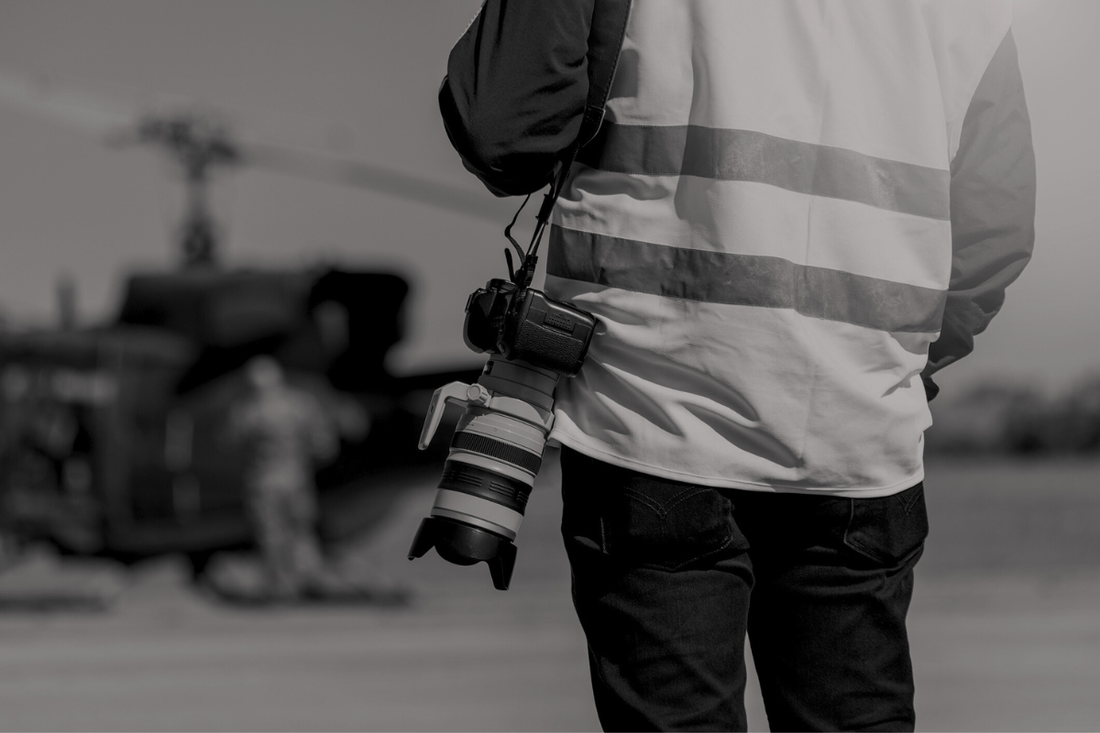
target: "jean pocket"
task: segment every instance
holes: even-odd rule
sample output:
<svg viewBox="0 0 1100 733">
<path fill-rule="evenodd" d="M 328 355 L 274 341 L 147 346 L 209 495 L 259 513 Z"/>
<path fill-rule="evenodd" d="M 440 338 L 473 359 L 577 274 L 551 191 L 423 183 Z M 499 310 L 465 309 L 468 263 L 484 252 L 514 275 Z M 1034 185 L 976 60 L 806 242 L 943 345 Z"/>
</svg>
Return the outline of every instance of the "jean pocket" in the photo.
<svg viewBox="0 0 1100 733">
<path fill-rule="evenodd" d="M 908 489 L 892 496 L 863 499 L 852 499 L 849 521 L 845 532 L 844 541 L 849 548 L 879 564 L 890 565 L 899 565 L 921 550 L 929 531 L 929 527 L 922 482 Z"/>
<path fill-rule="evenodd" d="M 725 552 L 742 548 L 747 544 L 734 523 L 731 502 L 723 493 L 716 489 L 637 476 L 626 485 L 606 507 L 602 515 L 602 542 L 604 551 L 612 561 L 667 570 L 678 570 Z"/>
</svg>

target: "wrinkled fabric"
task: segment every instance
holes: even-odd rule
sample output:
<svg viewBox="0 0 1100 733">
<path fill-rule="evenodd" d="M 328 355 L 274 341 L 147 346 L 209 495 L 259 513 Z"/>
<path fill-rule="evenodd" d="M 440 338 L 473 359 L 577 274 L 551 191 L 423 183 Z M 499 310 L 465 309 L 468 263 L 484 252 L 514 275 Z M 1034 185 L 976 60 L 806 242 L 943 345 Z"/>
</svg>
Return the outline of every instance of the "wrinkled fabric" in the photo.
<svg viewBox="0 0 1100 733">
<path fill-rule="evenodd" d="M 521 195 L 538 190 L 549 182 L 561 153 L 572 145 L 580 131 L 588 93 L 587 59 L 588 41 L 595 0 L 574 0 L 570 2 L 540 2 L 489 0 L 451 51 L 446 75 L 438 97 L 447 135 L 469 171 L 477 175 L 496 196 Z"/>
<path fill-rule="evenodd" d="M 594 314 L 600 324 L 580 375 L 559 385 L 554 440 L 597 459 L 669 479 L 737 489 L 871 497 L 898 492 L 923 478 L 923 433 L 930 425 L 931 373 L 988 321 L 1030 253 L 1034 170 L 1007 3 L 639 2 L 633 8 L 603 131 L 585 150 L 555 212 L 547 260 L 546 293 Z M 995 97 L 996 113 L 977 113 Z"/>
<path fill-rule="evenodd" d="M 1033 236 L 1034 168 L 1028 120 L 1011 33 L 1009 4 L 993 0 L 963 3 L 663 2 L 640 0 L 633 5 L 601 136 L 583 149 L 551 230 L 547 292 L 594 313 L 602 324 L 581 377 L 561 385 L 554 440 L 605 460 L 671 478 L 753 490 L 812 491 L 869 496 L 898 491 L 921 478 L 928 401 L 938 390 L 931 375 L 969 352 L 1030 255 Z M 585 54 L 594 2 L 548 3 L 490 0 L 451 52 L 440 100 L 448 133 L 466 165 L 498 194 L 526 193 L 544 185 L 580 127 L 586 91 Z M 733 254 L 731 275 L 711 270 L 716 283 L 695 282 L 676 257 L 638 263 L 625 280 L 610 277 L 623 258 L 594 256 L 619 241 L 631 248 L 672 247 L 704 255 Z M 562 269 L 564 249 L 553 244 L 597 243 L 590 262 Z M 717 293 L 730 307 L 684 302 L 682 294 Z"/>
</svg>

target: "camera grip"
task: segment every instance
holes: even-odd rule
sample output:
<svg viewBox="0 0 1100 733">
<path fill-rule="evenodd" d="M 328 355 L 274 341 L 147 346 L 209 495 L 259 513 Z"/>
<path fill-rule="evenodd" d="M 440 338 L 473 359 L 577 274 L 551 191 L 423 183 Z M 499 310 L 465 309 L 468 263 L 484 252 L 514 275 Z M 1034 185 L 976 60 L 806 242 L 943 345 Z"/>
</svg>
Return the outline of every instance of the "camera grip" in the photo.
<svg viewBox="0 0 1100 733">
<path fill-rule="evenodd" d="M 508 347 L 505 357 L 511 359 L 520 359 L 570 377 L 575 376 L 581 368 L 595 328 L 595 320 L 592 315 L 564 303 L 550 299 L 538 290 L 528 290 L 522 304 L 507 323 L 504 341 Z"/>
</svg>

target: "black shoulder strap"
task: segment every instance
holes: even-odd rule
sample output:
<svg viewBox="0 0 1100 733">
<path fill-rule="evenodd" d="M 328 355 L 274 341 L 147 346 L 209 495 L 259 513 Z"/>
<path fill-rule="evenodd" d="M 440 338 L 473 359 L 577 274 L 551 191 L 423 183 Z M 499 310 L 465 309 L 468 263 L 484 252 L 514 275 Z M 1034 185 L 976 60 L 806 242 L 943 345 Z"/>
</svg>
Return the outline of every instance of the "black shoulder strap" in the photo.
<svg viewBox="0 0 1100 733">
<path fill-rule="evenodd" d="M 529 285 L 534 275 L 537 259 L 537 250 L 554 205 L 568 177 L 571 167 L 581 148 L 595 138 L 603 122 L 607 101 L 617 66 L 629 16 L 631 0 L 595 0 L 587 53 L 589 91 L 581 127 L 576 141 L 564 154 L 538 213 L 535 230 L 519 271 L 513 274 L 513 279 L 521 288 Z M 509 225 L 505 235 L 511 240 Z"/>
<path fill-rule="evenodd" d="M 620 54 L 629 15 L 631 0 L 595 0 L 588 44 L 587 56 L 589 89 L 585 112 L 577 144 L 578 149 L 592 140 L 602 123 L 608 97 Z"/>
</svg>

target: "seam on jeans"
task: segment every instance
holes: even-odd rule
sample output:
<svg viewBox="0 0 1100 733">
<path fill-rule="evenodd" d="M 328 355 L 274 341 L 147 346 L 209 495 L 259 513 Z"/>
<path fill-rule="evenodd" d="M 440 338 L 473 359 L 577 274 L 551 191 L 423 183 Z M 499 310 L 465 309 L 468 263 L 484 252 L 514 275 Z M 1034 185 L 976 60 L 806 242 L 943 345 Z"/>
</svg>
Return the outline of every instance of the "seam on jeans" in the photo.
<svg viewBox="0 0 1100 733">
<path fill-rule="evenodd" d="M 913 561 L 915 557 L 923 553 L 926 541 L 922 540 L 911 550 L 901 557 L 896 559 L 891 556 L 877 553 L 871 548 L 857 542 L 853 542 L 852 544 L 870 554 L 867 556 L 872 560 L 881 564 L 881 569 L 899 568 L 903 567 Z"/>
<path fill-rule="evenodd" d="M 667 511 L 671 512 L 678 505 L 688 500 L 713 489 L 692 486 L 677 494 L 667 506 Z"/>
<path fill-rule="evenodd" d="M 906 564 L 916 556 L 923 552 L 925 541 L 921 540 L 913 549 L 902 557 L 896 559 L 854 538 L 850 533 L 851 527 L 854 517 L 855 499 L 850 499 L 850 508 L 848 524 L 845 529 L 843 542 L 851 548 L 864 554 L 870 559 L 879 563 L 890 563 L 890 567 L 900 567 Z M 924 492 L 922 488 L 918 495 Z"/>
<path fill-rule="evenodd" d="M 872 559 L 878 562 L 882 562 L 885 559 L 881 553 L 859 541 L 853 538 L 845 532 L 845 540 L 848 545 L 867 554 Z"/>
<path fill-rule="evenodd" d="M 896 561 L 895 566 L 900 567 L 910 563 L 913 558 L 922 554 L 925 547 L 925 542 L 923 539 L 916 547 L 901 558 Z"/>
<path fill-rule="evenodd" d="M 659 516 L 663 516 L 667 513 L 662 506 L 636 490 L 632 489 L 625 489 L 623 492 L 624 496 L 632 496 L 640 503 L 646 506 Z"/>
<path fill-rule="evenodd" d="M 667 505 L 659 503 L 638 490 L 630 488 L 624 490 L 624 495 L 632 496 L 640 502 L 651 509 L 662 518 L 666 516 L 680 504 L 695 496 L 705 493 L 711 489 L 693 486 L 684 490 L 673 497 Z"/>
<path fill-rule="evenodd" d="M 870 558 L 877 562 L 883 562 L 883 556 L 873 548 L 866 545 L 851 535 L 851 531 L 855 516 L 855 499 L 849 499 L 849 518 L 845 528 L 843 540 L 848 546 L 866 555 Z"/>
<path fill-rule="evenodd" d="M 848 498 L 849 508 L 849 518 L 845 526 L 843 540 L 845 544 L 854 544 L 863 549 L 861 543 L 851 538 L 850 534 L 855 513 L 854 510 L 855 507 L 854 500 Z"/>
<path fill-rule="evenodd" d="M 702 553 L 683 562 L 674 566 L 669 566 L 668 569 L 672 571 L 677 571 L 687 566 L 697 562 L 703 559 L 716 554 L 726 549 L 731 544 L 733 539 L 732 535 L 728 535 L 721 545 L 717 547 Z"/>
<path fill-rule="evenodd" d="M 918 487 L 911 497 L 904 503 L 904 513 L 908 516 L 917 502 L 923 495 L 923 483 L 918 485 Z"/>
</svg>

